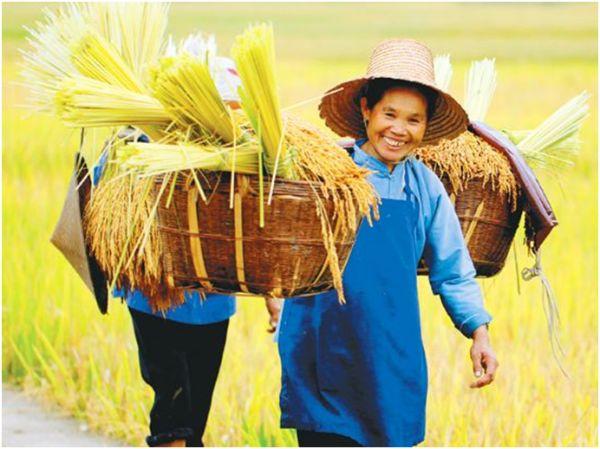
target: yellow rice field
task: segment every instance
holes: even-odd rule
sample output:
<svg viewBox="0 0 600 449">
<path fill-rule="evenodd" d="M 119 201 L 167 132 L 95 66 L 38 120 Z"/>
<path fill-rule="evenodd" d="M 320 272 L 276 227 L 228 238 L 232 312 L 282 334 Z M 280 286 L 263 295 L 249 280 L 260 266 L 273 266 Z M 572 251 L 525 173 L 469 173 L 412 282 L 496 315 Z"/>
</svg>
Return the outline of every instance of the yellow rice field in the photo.
<svg viewBox="0 0 600 449">
<path fill-rule="evenodd" d="M 335 84 L 363 72 L 370 48 L 384 37 L 411 36 L 429 43 L 436 53 L 452 53 L 455 71 L 451 91 L 462 99 L 464 75 L 472 59 L 495 55 L 499 74 L 498 89 L 487 120 L 493 127 L 519 129 L 533 127 L 557 107 L 584 89 L 592 93 L 592 112 L 584 127 L 582 152 L 576 164 L 559 178 L 540 173 L 539 178 L 561 223 L 544 244 L 543 266 L 558 296 L 567 379 L 552 358 L 538 280 L 518 283 L 512 251 L 501 274 L 482 283 L 487 307 L 494 319 L 489 331 L 501 365 L 494 385 L 478 391 L 467 388 L 472 378 L 468 354 L 469 342 L 456 331 L 424 279 L 420 280 L 421 313 L 430 375 L 426 446 L 597 446 L 598 403 L 597 298 L 597 32 L 595 4 L 530 5 L 300 4 L 296 5 L 180 4 L 173 6 L 170 30 L 179 38 L 199 27 L 216 34 L 222 53 L 229 48 L 233 38 L 247 23 L 268 19 L 274 22 L 277 44 L 278 72 L 284 106 L 316 96 Z M 107 316 L 100 316 L 88 291 L 48 240 L 61 208 L 78 142 L 78 131 L 64 127 L 49 117 L 33 116 L 19 107 L 26 91 L 17 82 L 17 48 L 25 44 L 22 26 L 40 18 L 40 5 L 4 4 L 3 9 L 3 241 L 2 363 L 3 382 L 12 383 L 86 421 L 91 428 L 134 445 L 143 445 L 152 393 L 140 378 L 135 341 L 126 307 L 114 299 Z M 295 434 L 279 428 L 280 367 L 275 344 L 267 331 L 267 315 L 262 299 L 238 300 L 238 312 L 232 320 L 204 443 L 214 446 L 295 446 Z M 516 238 L 516 258 L 519 268 L 531 265 L 520 230 Z M 297 109 L 298 113 L 319 124 L 315 103 Z"/>
</svg>

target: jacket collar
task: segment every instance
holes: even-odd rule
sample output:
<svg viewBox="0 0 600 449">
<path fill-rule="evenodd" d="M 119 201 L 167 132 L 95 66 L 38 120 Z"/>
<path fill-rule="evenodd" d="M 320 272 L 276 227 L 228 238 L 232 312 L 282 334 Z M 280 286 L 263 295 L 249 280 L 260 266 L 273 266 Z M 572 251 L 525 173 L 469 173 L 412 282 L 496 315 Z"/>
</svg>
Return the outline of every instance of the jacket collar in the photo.
<svg viewBox="0 0 600 449">
<path fill-rule="evenodd" d="M 366 153 L 361 147 L 368 139 L 359 139 L 355 141 L 354 148 L 354 160 L 357 165 L 364 167 L 375 172 L 378 176 L 394 178 L 398 176 L 402 176 L 404 172 L 404 167 L 407 162 L 412 160 L 414 156 L 409 156 L 397 164 L 393 171 L 390 173 L 387 165 L 376 158 Z"/>
</svg>

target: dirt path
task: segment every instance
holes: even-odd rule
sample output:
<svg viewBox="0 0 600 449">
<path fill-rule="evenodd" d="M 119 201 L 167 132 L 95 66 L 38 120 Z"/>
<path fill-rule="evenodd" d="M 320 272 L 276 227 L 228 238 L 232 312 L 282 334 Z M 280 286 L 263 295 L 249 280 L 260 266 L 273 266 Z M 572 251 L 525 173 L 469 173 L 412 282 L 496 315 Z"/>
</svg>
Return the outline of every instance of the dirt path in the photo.
<svg viewBox="0 0 600 449">
<path fill-rule="evenodd" d="M 124 443 L 110 439 L 88 432 L 86 424 L 72 418 L 61 416 L 58 412 L 49 411 L 35 400 L 25 396 L 22 392 L 13 387 L 3 384 L 2 393 L 2 446 L 21 447 L 25 446 L 73 447 L 77 446 L 90 447 L 124 446 Z"/>
</svg>

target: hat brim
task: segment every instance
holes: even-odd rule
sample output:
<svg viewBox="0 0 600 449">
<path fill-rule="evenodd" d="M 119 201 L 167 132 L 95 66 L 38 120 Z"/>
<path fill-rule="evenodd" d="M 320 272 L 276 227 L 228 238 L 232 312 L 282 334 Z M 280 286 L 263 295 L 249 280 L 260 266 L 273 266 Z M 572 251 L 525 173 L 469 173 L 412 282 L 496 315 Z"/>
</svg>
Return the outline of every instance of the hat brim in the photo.
<svg viewBox="0 0 600 449">
<path fill-rule="evenodd" d="M 320 115 L 324 120 L 327 126 L 337 134 L 343 137 L 364 138 L 366 134 L 361 111 L 359 94 L 361 89 L 370 78 L 358 78 L 337 85 L 326 92 L 319 106 Z M 467 114 L 459 103 L 450 95 L 434 86 L 428 85 L 412 80 L 405 81 L 411 81 L 433 90 L 438 94 L 433 115 L 428 121 L 426 130 L 421 145 L 433 145 L 443 138 L 452 139 L 466 130 L 469 122 Z"/>
</svg>

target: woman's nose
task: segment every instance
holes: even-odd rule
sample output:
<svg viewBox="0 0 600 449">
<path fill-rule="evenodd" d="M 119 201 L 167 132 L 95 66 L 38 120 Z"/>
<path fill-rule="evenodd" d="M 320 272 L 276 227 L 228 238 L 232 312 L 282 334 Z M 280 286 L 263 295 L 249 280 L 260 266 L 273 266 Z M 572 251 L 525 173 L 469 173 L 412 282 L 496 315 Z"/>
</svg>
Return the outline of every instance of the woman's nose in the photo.
<svg viewBox="0 0 600 449">
<path fill-rule="evenodd" d="M 406 124 L 403 122 L 398 121 L 394 123 L 391 129 L 391 132 L 395 135 L 400 136 L 404 136 L 408 133 Z"/>
</svg>

